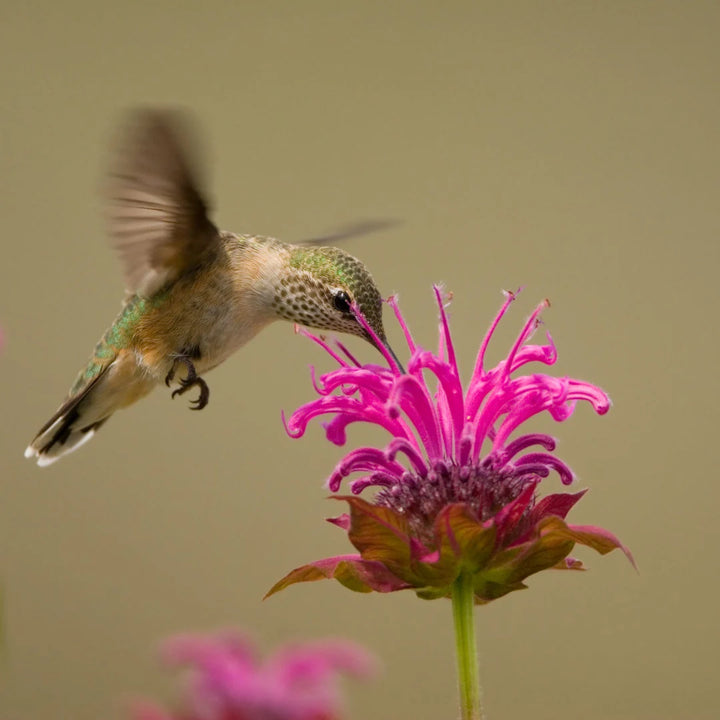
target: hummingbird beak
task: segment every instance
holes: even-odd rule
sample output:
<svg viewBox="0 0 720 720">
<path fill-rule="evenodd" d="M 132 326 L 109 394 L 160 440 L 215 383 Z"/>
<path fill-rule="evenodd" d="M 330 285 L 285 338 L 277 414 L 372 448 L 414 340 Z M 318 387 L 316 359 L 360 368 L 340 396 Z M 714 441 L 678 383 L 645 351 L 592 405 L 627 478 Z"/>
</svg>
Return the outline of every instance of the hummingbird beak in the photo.
<svg viewBox="0 0 720 720">
<path fill-rule="evenodd" d="M 393 350 L 385 338 L 380 339 L 382 343 L 382 347 L 379 347 L 380 352 L 384 354 L 383 350 L 390 356 L 398 368 L 401 374 L 407 374 L 402 364 Z"/>
</svg>

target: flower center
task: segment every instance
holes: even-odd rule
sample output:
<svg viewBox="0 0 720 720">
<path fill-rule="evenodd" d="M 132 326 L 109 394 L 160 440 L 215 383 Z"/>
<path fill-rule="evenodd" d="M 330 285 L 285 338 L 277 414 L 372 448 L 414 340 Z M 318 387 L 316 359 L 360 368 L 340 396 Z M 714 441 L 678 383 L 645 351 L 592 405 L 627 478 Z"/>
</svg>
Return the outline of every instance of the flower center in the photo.
<svg viewBox="0 0 720 720">
<path fill-rule="evenodd" d="M 482 466 L 459 465 L 438 462 L 425 478 L 410 472 L 405 473 L 400 481 L 391 486 L 382 488 L 375 497 L 376 504 L 385 506 L 405 516 L 417 537 L 425 543 L 432 542 L 434 521 L 441 510 L 448 504 L 464 503 L 475 513 L 480 521 L 484 521 L 496 515 L 500 509 L 517 498 L 532 480 L 526 475 L 520 477 Z M 530 503 L 525 513 L 530 511 L 534 503 Z"/>
</svg>

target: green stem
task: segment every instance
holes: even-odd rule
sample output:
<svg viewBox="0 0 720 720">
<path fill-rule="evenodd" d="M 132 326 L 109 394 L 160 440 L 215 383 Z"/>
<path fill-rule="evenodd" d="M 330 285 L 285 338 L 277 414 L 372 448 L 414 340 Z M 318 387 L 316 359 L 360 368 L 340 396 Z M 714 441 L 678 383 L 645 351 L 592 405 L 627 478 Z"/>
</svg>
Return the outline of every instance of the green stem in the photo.
<svg viewBox="0 0 720 720">
<path fill-rule="evenodd" d="M 452 595 L 453 616 L 455 632 L 461 717 L 462 720 L 483 720 L 484 714 L 482 709 L 478 659 L 474 626 L 474 600 L 473 579 L 471 573 L 462 572 L 453 584 Z"/>
</svg>

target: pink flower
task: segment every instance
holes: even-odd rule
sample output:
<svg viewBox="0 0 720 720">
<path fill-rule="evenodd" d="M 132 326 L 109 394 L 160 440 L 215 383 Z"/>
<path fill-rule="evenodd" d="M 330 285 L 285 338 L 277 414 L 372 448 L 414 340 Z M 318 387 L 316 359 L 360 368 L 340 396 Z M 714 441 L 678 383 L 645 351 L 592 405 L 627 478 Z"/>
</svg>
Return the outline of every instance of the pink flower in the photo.
<svg viewBox="0 0 720 720">
<path fill-rule="evenodd" d="M 406 373 L 392 355 L 386 354 L 387 367 L 359 364 L 339 342 L 334 349 L 322 339 L 306 333 L 335 359 L 340 367 L 313 381 L 319 397 L 296 410 L 285 424 L 290 437 L 300 438 L 313 418 L 330 417 L 324 426 L 328 440 L 339 446 L 345 445 L 347 426 L 358 421 L 380 426 L 392 436 L 385 448 L 362 447 L 349 452 L 337 465 L 327 484 L 336 493 L 347 476 L 360 474 L 349 482 L 349 514 L 331 520 L 347 532 L 358 553 L 334 557 L 299 567 L 277 583 L 269 595 L 295 582 L 334 578 L 353 590 L 388 592 L 412 587 L 423 598 L 449 596 L 453 582 L 462 571 L 472 571 L 476 604 L 487 602 L 524 586 L 523 579 L 546 568 L 581 569 L 581 562 L 568 556 L 575 544 L 588 545 L 603 554 L 619 547 L 633 560 L 615 536 L 599 527 L 568 525 L 564 517 L 585 492 L 551 494 L 539 500 L 537 491 L 542 480 L 555 472 L 566 486 L 573 482 L 573 472 L 553 453 L 557 442 L 546 433 L 521 432 L 522 424 L 545 411 L 557 422 L 570 418 L 578 401 L 587 401 L 600 416 L 610 409 L 609 397 L 599 388 L 585 381 L 539 373 L 519 374 L 530 362 L 552 365 L 558 356 L 550 334 L 545 345 L 529 343 L 548 301 L 541 303 L 528 319 L 505 359 L 492 368 L 486 368 L 486 350 L 498 325 L 516 296 L 510 292 L 482 341 L 468 387 L 463 391 L 441 290 L 434 287 L 440 314 L 438 353 L 417 347 L 394 298 L 389 300 L 407 341 L 410 357 Z M 376 490 L 371 503 L 356 496 L 368 489 Z M 371 335 L 373 330 L 357 315 Z"/>
<path fill-rule="evenodd" d="M 166 644 L 163 655 L 168 664 L 191 667 L 190 681 L 178 712 L 168 712 L 155 705 L 144 703 L 135 708 L 132 720 L 335 720 L 341 717 L 341 705 L 336 676 L 343 672 L 354 676 L 367 676 L 373 670 L 373 663 L 369 655 L 357 646 L 344 641 L 327 641 L 310 644 L 285 646 L 264 661 L 259 660 L 254 644 L 237 632 L 226 632 L 213 635 L 191 635 L 175 637 Z"/>
</svg>

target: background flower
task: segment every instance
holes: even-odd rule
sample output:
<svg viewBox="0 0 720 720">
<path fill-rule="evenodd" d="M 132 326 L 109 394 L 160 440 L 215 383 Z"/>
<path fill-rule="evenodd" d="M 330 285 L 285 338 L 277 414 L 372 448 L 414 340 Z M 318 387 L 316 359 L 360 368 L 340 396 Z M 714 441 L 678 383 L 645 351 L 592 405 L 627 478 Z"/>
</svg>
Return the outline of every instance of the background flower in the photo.
<svg viewBox="0 0 720 720">
<path fill-rule="evenodd" d="M 253 643 L 245 636 L 235 631 L 208 635 L 186 635 L 176 637 L 167 642 L 163 650 L 163 656 L 168 665 L 189 667 L 190 677 L 177 710 L 168 711 L 148 702 L 138 703 L 133 712 L 133 720 L 334 720 L 341 717 L 342 705 L 336 677 L 342 673 L 364 678 L 372 672 L 374 664 L 369 654 L 356 645 L 340 640 L 284 646 L 264 660 L 260 659 Z"/>
</svg>

